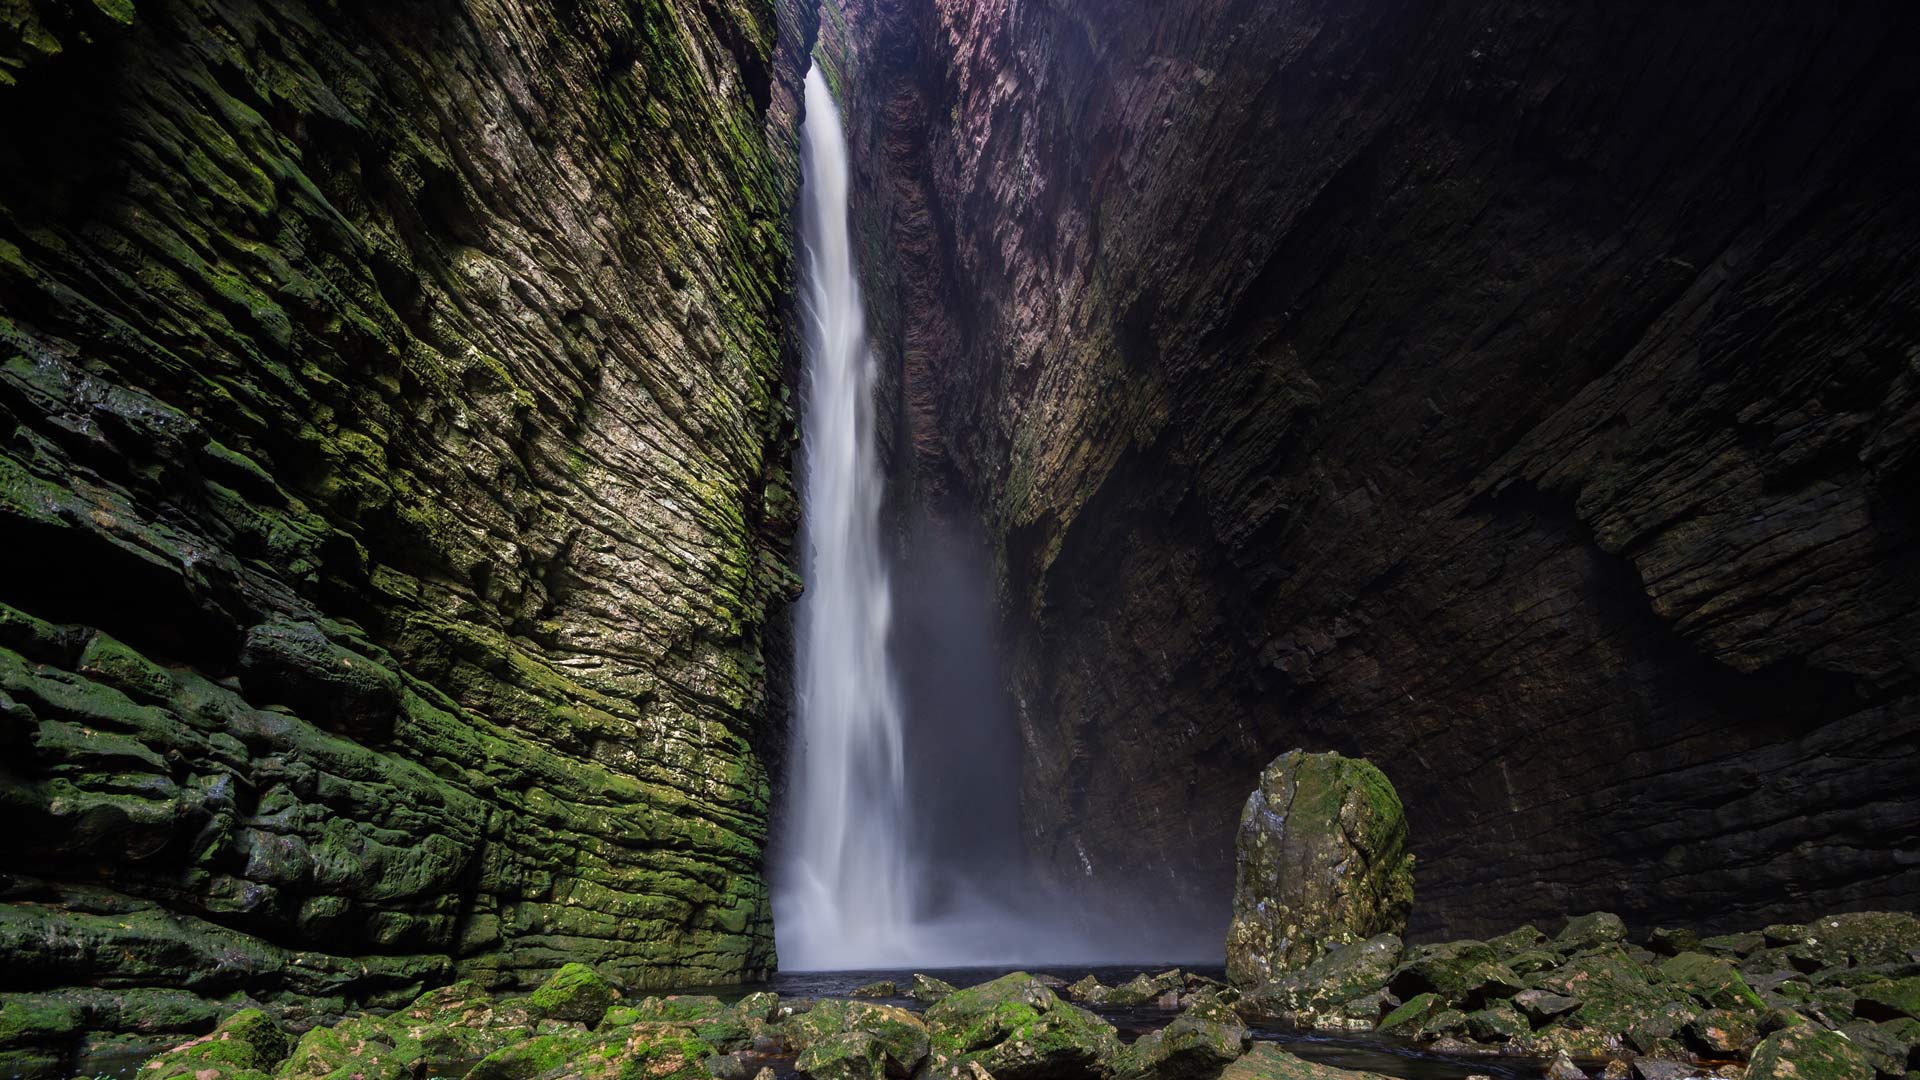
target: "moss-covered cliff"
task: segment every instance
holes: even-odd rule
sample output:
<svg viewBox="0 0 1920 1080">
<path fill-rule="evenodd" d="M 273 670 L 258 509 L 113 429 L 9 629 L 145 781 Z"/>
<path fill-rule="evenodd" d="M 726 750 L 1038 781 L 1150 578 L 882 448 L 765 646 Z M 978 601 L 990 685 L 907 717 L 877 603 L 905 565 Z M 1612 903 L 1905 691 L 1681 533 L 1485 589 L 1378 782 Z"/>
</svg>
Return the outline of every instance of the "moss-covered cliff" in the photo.
<svg viewBox="0 0 1920 1080">
<path fill-rule="evenodd" d="M 640 984 L 729 980 L 767 971 L 774 960 L 761 853 L 767 827 L 765 620 L 790 594 L 792 412 L 783 378 L 795 92 L 810 30 L 800 6 L 721 0 L 399 0 L 8 0 L 0 6 L 0 734 L 0 948 L 10 989 L 161 987 L 213 998 L 242 989 L 280 1005 L 399 1002 L 456 973 L 509 984 L 577 959 Z M 92 997 L 100 1027 L 158 1025 L 124 994 Z"/>
<path fill-rule="evenodd" d="M 1295 745 L 1367 755 L 1400 787 L 1421 864 L 1415 928 L 1469 933 L 1595 907 L 1727 927 L 1852 905 L 1909 906 L 1919 895 L 1920 601 L 1914 492 L 1920 453 L 1920 176 L 1916 11 L 1900 3 L 1547 5 L 1469 0 L 1203 0 L 1187 4 L 840 1 L 857 81 L 849 127 L 860 163 L 880 346 L 893 357 L 919 478 L 965 492 L 987 524 L 1001 562 L 1010 655 L 1029 765 L 1023 799 L 1030 834 L 1062 877 L 1152 892 L 1171 912 L 1224 921 L 1234 815 L 1264 762 Z"/>
</svg>

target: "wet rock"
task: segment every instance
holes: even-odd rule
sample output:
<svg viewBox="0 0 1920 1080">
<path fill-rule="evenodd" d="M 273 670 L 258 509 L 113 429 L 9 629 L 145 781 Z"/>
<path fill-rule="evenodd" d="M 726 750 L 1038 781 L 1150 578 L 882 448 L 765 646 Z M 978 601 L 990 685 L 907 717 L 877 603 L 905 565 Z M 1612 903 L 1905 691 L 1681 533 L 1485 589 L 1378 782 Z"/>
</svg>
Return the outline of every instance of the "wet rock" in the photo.
<svg viewBox="0 0 1920 1080">
<path fill-rule="evenodd" d="M 1311 754 L 1293 750 L 1269 763 L 1243 811 L 1236 841 L 1236 882 L 1226 952 L 1228 981 L 1243 987 L 1257 987 L 1284 973 L 1307 967 L 1334 947 L 1383 934 L 1403 935 L 1413 896 L 1412 856 L 1407 851 L 1407 828 L 1401 802 L 1388 779 L 1372 764 L 1331 753 Z"/>
<path fill-rule="evenodd" d="M 1740 932 L 1704 938 L 1700 942 L 1700 950 L 1709 954 L 1743 958 L 1753 954 L 1765 946 L 1765 940 L 1759 933 Z"/>
<path fill-rule="evenodd" d="M 1497 960 L 1493 948 L 1479 941 L 1465 940 L 1418 946 L 1411 950 L 1389 979 L 1388 987 L 1403 998 L 1426 992 L 1438 993 L 1455 1003 L 1477 1009 L 1488 999 L 1511 996 L 1523 990 L 1527 984 L 1515 972 Z"/>
<path fill-rule="evenodd" d="M 425 1064 L 427 1053 L 421 1042 L 408 1036 L 404 1025 L 358 1015 L 327 1027 L 315 1027 L 304 1034 L 276 1074 L 277 1080 L 323 1080 L 330 1077 L 340 1080 L 406 1080 Z M 474 1062 L 472 1057 L 459 1061 L 462 1066 Z"/>
<path fill-rule="evenodd" d="M 704 1065 L 708 1074 L 716 1080 L 753 1080 L 759 1069 L 764 1067 L 757 1064 L 758 1059 L 745 1053 L 736 1051 L 731 1053 L 717 1054 L 706 1059 Z"/>
<path fill-rule="evenodd" d="M 1566 1053 L 1562 1052 L 1555 1055 L 1548 1064 L 1545 1071 L 1546 1080 L 1586 1080 L 1586 1073 L 1576 1065 Z"/>
<path fill-rule="evenodd" d="M 618 995 L 618 991 L 600 974 L 586 964 L 570 963 L 563 966 L 528 997 L 528 1007 L 538 1018 L 577 1022 L 592 1026 L 598 1024 Z"/>
<path fill-rule="evenodd" d="M 1897 1080 L 1908 1072 L 1910 1045 L 1899 1033 L 1885 1029 L 1878 1024 L 1862 1021 L 1856 1021 L 1840 1028 L 1839 1032 L 1848 1038 L 1881 1080 Z"/>
<path fill-rule="evenodd" d="M 1711 1009 L 1698 1015 L 1685 1026 L 1684 1033 L 1687 1042 L 1706 1056 L 1722 1058 L 1737 1055 L 1743 1056 L 1757 1044 L 1760 1038 L 1757 1024 L 1761 1014 L 1747 1010 Z"/>
<path fill-rule="evenodd" d="M 1546 1023 L 1572 1012 L 1580 1005 L 1579 999 L 1572 996 L 1538 989 L 1532 989 L 1516 994 L 1511 1002 L 1536 1025 Z"/>
<path fill-rule="evenodd" d="M 1466 1020 L 1466 1030 L 1473 1039 L 1487 1043 L 1498 1043 L 1529 1034 L 1533 1030 L 1528 1017 L 1515 1007 L 1504 1002 L 1499 1002 L 1487 1008 L 1468 1014 Z"/>
<path fill-rule="evenodd" d="M 1210 1080 L 1227 1064 L 1239 1058 L 1250 1043 L 1250 1033 L 1236 1013 L 1216 999 L 1205 998 L 1188 1008 L 1163 1028 L 1142 1036 L 1117 1054 L 1112 1068 L 1117 1076 L 1129 1080 Z"/>
<path fill-rule="evenodd" d="M 1821 968 L 1874 966 L 1920 961 L 1920 917 L 1904 912 L 1861 912 L 1822 917 L 1806 925 L 1799 943 Z"/>
<path fill-rule="evenodd" d="M 1873 1080 L 1875 1070 L 1858 1048 L 1844 1035 L 1804 1023 L 1779 1031 L 1762 1040 L 1752 1053 L 1745 1080 Z"/>
<path fill-rule="evenodd" d="M 1602 1070 L 1601 1075 L 1602 1080 L 1629 1080 L 1632 1075 L 1632 1070 L 1629 1062 L 1618 1057 L 1607 1061 Z"/>
<path fill-rule="evenodd" d="M 1696 1019 L 1698 1012 L 1690 1003 L 1668 1002 L 1639 1015 L 1627 1028 L 1625 1034 L 1626 1043 L 1641 1054 L 1676 1054 L 1680 1052 L 1679 1036 Z"/>
<path fill-rule="evenodd" d="M 1106 1004 L 1125 1007 L 1160 1003 L 1171 995 L 1176 995 L 1185 985 L 1184 975 L 1176 969 L 1153 975 L 1140 973 L 1126 983 L 1111 989 L 1106 998 Z"/>
<path fill-rule="evenodd" d="M 1687 952 L 1669 959 L 1660 965 L 1659 972 L 1667 984 L 1683 991 L 1707 1007 L 1717 1009 L 1741 1009 L 1757 1013 L 1765 1011 L 1765 1004 L 1746 982 L 1734 965 L 1727 960 L 1696 952 Z"/>
<path fill-rule="evenodd" d="M 799 1053 L 799 1059 L 838 1077 L 851 1071 L 870 1067 L 895 1076 L 906 1076 L 929 1054 L 929 1019 L 924 1019 L 902 1008 L 859 1001 L 822 1000 L 808 1011 L 789 1020 L 781 1027 L 788 1046 Z"/>
<path fill-rule="evenodd" d="M 1574 1014 L 1583 1028 L 1616 1037 L 1636 1023 L 1670 1003 L 1666 990 L 1653 984 L 1659 973 L 1634 960 L 1616 947 L 1607 946 L 1576 957 L 1560 968 L 1533 977 L 1537 988 L 1580 999 L 1581 1004 Z"/>
<path fill-rule="evenodd" d="M 1064 991 L 1070 1000 L 1083 1004 L 1096 1005 L 1107 1004 L 1113 990 L 1091 975 L 1087 975 L 1068 986 Z"/>
<path fill-rule="evenodd" d="M 288 1054 L 292 1044 L 286 1033 L 259 1009 L 243 1009 L 226 1018 L 209 1034 L 167 1050 L 145 1063 L 139 1072 L 140 1080 L 256 1080 L 273 1071 Z"/>
<path fill-rule="evenodd" d="M 424 994 L 385 1021 L 397 1039 L 411 1040 L 420 1047 L 423 1061 L 431 1068 L 443 1069 L 455 1063 L 472 1063 L 510 1044 L 525 1040 L 534 1034 L 535 1018 L 523 1002 L 498 1001 L 475 981 L 463 980 Z"/>
<path fill-rule="evenodd" d="M 1690 929 L 1680 928 L 1656 928 L 1650 934 L 1648 940 L 1648 948 L 1655 953 L 1664 956 L 1673 956 L 1685 952 L 1701 951 L 1701 940 L 1699 935 Z"/>
<path fill-rule="evenodd" d="M 1308 1061 L 1291 1054 L 1273 1042 L 1259 1042 L 1221 1072 L 1218 1080 L 1389 1080 L 1380 1074 L 1339 1068 Z"/>
<path fill-rule="evenodd" d="M 532 1073 L 525 1080 L 535 1077 L 550 1080 L 713 1080 L 705 1062 L 715 1054 L 714 1048 L 702 1040 L 664 1026 L 637 1026 L 602 1030 L 587 1039 L 562 1042 L 556 1039 L 538 1054 L 528 1053 L 523 1059 L 527 1068 L 545 1064 L 545 1071 Z M 467 1080 L 489 1080 L 469 1074 Z"/>
<path fill-rule="evenodd" d="M 860 986 L 850 991 L 850 996 L 857 998 L 881 998 L 898 996 L 898 988 L 895 982 L 887 980 L 881 980 Z"/>
<path fill-rule="evenodd" d="M 1858 1018 L 1874 1021 L 1892 1020 L 1902 1017 L 1920 1019 L 1920 977 L 1909 977 L 1898 980 L 1883 979 L 1869 984 L 1859 989 L 1852 1011 Z"/>
<path fill-rule="evenodd" d="M 954 992 L 956 988 L 950 983 L 922 974 L 914 974 L 907 996 L 915 1000 L 928 1004 L 937 1003 Z M 1089 981 L 1095 986 L 1100 985 L 1088 975 L 1079 983 L 1074 983 L 1075 988 Z M 1067 988 L 1071 996 L 1073 987 Z M 1080 1000 L 1076 995 L 1075 1000 Z"/>
<path fill-rule="evenodd" d="M 1499 957 L 1505 958 L 1521 953 L 1539 949 L 1548 944 L 1550 939 L 1545 933 L 1530 925 L 1524 925 L 1514 930 L 1488 939 L 1487 943 Z"/>
<path fill-rule="evenodd" d="M 981 985 L 959 990 L 925 1012 L 932 1031 L 932 1060 L 935 1070 L 964 1069 L 975 1062 L 999 1080 L 1095 1080 L 1107 1072 L 1120 1047 L 1116 1031 L 1103 1020 L 1058 998 L 1053 991 L 1020 971 Z"/>
<path fill-rule="evenodd" d="M 1402 943 L 1396 935 L 1382 934 L 1364 941 L 1337 946 L 1306 968 L 1284 974 L 1243 996 L 1242 1008 L 1251 1014 L 1311 1023 L 1312 1018 L 1351 1001 L 1376 994 L 1386 986 L 1402 954 Z"/>
<path fill-rule="evenodd" d="M 1632 1064 L 1632 1075 L 1638 1080 L 1682 1080 L 1699 1075 L 1701 1071 L 1689 1063 L 1668 1059 L 1642 1057 L 1634 1060 Z"/>
<path fill-rule="evenodd" d="M 1618 944 L 1625 941 L 1627 934 L 1624 922 L 1616 915 L 1606 912 L 1595 912 L 1570 919 L 1552 941 L 1554 948 L 1564 953 L 1574 953 Z"/>
</svg>

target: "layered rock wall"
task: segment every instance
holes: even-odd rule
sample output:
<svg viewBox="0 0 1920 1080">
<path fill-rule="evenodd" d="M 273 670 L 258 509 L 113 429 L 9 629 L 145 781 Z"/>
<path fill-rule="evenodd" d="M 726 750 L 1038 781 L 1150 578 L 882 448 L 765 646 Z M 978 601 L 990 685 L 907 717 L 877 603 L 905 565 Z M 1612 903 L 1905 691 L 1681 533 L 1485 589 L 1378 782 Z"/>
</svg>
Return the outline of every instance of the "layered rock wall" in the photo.
<svg viewBox="0 0 1920 1080">
<path fill-rule="evenodd" d="M 1061 877 L 1113 888 L 1143 881 L 1168 910 L 1224 922 L 1234 816 L 1264 761 L 1294 745 L 1367 755 L 1404 795 L 1419 863 L 1415 929 L 1471 933 L 1592 907 L 1719 927 L 1920 900 L 1920 715 L 1914 497 L 1920 413 L 1920 127 L 1916 13 L 1900 3 L 1545 6 L 1496 0 L 1260 0 L 1187 3 L 841 0 L 822 32 L 846 51 L 874 322 L 900 377 L 903 424 L 919 478 L 971 498 L 997 549 L 1027 768 L 1022 798 L 1030 838 Z"/>
<path fill-rule="evenodd" d="M 456 973 L 507 986 L 576 959 L 640 984 L 730 981 L 769 971 L 774 960 L 762 858 L 770 799 L 765 755 L 784 719 L 770 714 L 763 625 L 798 587 L 786 560 L 796 509 L 787 470 L 794 436 L 783 349 L 797 89 L 814 16 L 802 6 L 668 0 L 409 0 L 386 4 L 236 0 L 28 0 L 0 24 L 0 700 L 0 945 L 10 990 L 161 987 L 206 999 L 241 991 L 295 1010 L 399 1003 Z"/>
</svg>

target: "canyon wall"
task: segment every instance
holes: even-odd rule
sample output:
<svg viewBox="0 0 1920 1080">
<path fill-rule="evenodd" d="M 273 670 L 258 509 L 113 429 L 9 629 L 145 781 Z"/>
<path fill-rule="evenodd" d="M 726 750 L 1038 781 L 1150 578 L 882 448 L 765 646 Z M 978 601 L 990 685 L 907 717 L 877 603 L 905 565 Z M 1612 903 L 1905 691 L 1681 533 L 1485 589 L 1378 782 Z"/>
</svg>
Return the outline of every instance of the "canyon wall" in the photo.
<svg viewBox="0 0 1920 1080">
<path fill-rule="evenodd" d="M 798 590 L 787 557 L 795 516 L 786 318 L 798 90 L 815 14 L 801 5 L 675 0 L 406 0 L 385 4 L 251 0 L 25 0 L 0 21 L 0 726 L 0 947 L 10 991 L 77 990 L 91 1027 L 151 1032 L 210 1023 L 210 1000 L 245 991 L 296 1018 L 353 1004 L 390 1005 L 458 975 L 510 987 L 575 959 L 639 985 L 731 981 L 766 973 L 775 962 L 762 861 L 770 798 L 766 752 L 785 724 L 768 695 L 764 626 Z"/>
<path fill-rule="evenodd" d="M 1909 61 L 1920 13 L 1893 2 L 1544 5 L 1508 0 L 1212 0 L 1150 6 L 1106 0 L 838 0 L 822 17 L 822 41 L 844 71 L 876 342 L 897 377 L 898 445 L 917 499 L 967 501 L 983 519 L 995 554 L 1026 765 L 1021 798 L 1028 839 L 1061 880 L 1150 893 L 1166 916 L 1225 922 L 1235 818 L 1262 765 L 1293 746 L 1370 756 L 1405 796 L 1417 855 L 1415 932 L 1475 933 L 1591 908 L 1718 928 L 1920 899 L 1920 582 L 1914 545 L 1920 460 L 1920 72 Z"/>
</svg>

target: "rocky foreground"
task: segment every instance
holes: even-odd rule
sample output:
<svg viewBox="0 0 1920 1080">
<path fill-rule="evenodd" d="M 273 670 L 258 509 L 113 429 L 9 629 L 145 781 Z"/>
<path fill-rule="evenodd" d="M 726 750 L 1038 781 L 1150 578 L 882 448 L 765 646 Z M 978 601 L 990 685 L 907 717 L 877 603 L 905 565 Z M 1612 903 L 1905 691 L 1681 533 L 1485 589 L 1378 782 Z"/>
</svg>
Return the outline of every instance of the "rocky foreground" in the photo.
<svg viewBox="0 0 1920 1080">
<path fill-rule="evenodd" d="M 1552 936 L 1527 926 L 1498 937 L 1405 947 L 1393 934 L 1340 946 L 1309 966 L 1245 991 L 1181 971 L 1145 974 L 1117 987 L 1018 972 L 963 990 L 922 974 L 907 988 L 884 982 L 856 991 L 856 999 L 793 1000 L 760 991 L 731 1004 L 704 994 L 632 998 L 592 968 L 571 963 L 526 997 L 497 998 L 472 981 L 439 988 L 391 1015 L 360 1014 L 295 1035 L 254 1007 L 230 1015 L 211 1033 L 157 1055 L 140 1070 L 141 1080 L 401 1080 L 427 1075 L 482 1080 L 769 1080 L 776 1064 L 817 1080 L 1209 1080 L 1334 1080 L 1347 1074 L 1254 1041 L 1254 1028 L 1277 1026 L 1364 1033 L 1450 1055 L 1511 1055 L 1543 1063 L 1551 1080 L 1673 1080 L 1698 1074 L 1762 1080 L 1884 1080 L 1913 1076 L 1920 1061 L 1920 919 L 1905 913 L 1858 913 L 1704 939 L 1683 931 L 1655 930 L 1643 945 L 1631 943 L 1621 919 L 1602 913 L 1575 918 Z M 0 1065 L 17 1074 L 85 1027 L 84 1010 L 50 1001 L 37 1008 L 17 999 L 0 1012 Z M 1133 1006 L 1175 1010 L 1166 1026 L 1128 1042 L 1093 1009 Z M 869 998 L 910 999 L 918 1010 Z"/>
</svg>

